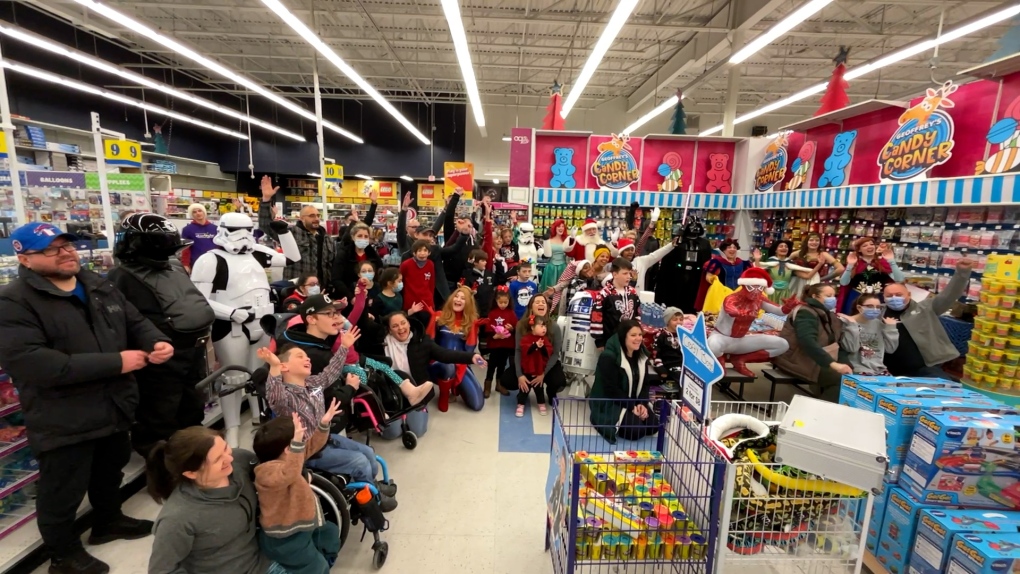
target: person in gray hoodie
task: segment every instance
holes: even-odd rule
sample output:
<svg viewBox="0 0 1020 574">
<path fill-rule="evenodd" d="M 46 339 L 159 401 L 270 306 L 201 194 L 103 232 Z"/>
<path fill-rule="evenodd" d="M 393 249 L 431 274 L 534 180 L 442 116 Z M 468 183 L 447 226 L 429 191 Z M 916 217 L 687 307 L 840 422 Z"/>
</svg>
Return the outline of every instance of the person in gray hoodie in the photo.
<svg viewBox="0 0 1020 574">
<path fill-rule="evenodd" d="M 839 344 L 847 353 L 849 362 L 855 374 L 874 375 L 889 375 L 884 363 L 886 353 L 893 353 L 897 350 L 899 342 L 898 321 L 892 318 L 883 317 L 884 306 L 878 294 L 862 294 L 854 303 L 857 313 L 851 316 L 838 315 L 843 323 L 843 328 Z"/>
<path fill-rule="evenodd" d="M 225 572 L 240 574 L 283 574 L 283 570 L 260 552 L 257 536 L 257 497 L 252 478 L 252 470 L 257 462 L 255 454 L 244 450 L 232 450 L 217 432 L 200 426 L 179 430 L 166 441 L 160 441 L 151 452 L 146 465 L 148 493 L 163 506 L 153 528 L 154 541 L 148 568 L 149 574 L 199 574 Z"/>
</svg>

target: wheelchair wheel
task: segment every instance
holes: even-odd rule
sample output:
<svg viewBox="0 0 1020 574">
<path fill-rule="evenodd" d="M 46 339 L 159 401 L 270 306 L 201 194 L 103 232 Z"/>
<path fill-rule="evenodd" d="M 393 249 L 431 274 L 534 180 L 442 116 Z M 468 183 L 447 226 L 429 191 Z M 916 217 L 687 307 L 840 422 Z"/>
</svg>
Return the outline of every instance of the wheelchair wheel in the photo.
<svg viewBox="0 0 1020 574">
<path fill-rule="evenodd" d="M 313 491 L 318 496 L 325 520 L 332 522 L 338 526 L 340 534 L 338 539 L 342 550 L 348 536 L 351 524 L 350 510 L 346 499 L 340 489 L 326 478 L 312 472 L 311 477 L 311 487 Z"/>
<path fill-rule="evenodd" d="M 406 449 L 411 450 L 415 449 L 417 445 L 417 436 L 413 431 L 408 430 L 403 432 L 401 436 L 402 442 Z"/>
<path fill-rule="evenodd" d="M 388 556 L 388 542 L 381 541 L 373 545 L 374 554 L 373 557 L 373 566 L 377 569 L 381 569 L 385 563 Z"/>
</svg>

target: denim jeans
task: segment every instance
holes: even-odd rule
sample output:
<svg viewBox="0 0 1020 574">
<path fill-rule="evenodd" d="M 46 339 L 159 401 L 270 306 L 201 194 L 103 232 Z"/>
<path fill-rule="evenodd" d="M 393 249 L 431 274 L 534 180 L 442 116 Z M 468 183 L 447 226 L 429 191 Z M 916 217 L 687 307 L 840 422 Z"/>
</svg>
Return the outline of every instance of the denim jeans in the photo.
<svg viewBox="0 0 1020 574">
<path fill-rule="evenodd" d="M 379 470 L 374 451 L 371 447 L 337 434 L 331 434 L 327 444 L 316 458 L 311 459 L 306 463 L 310 467 L 335 474 L 345 474 L 350 476 L 354 481 L 372 483 Z"/>
</svg>

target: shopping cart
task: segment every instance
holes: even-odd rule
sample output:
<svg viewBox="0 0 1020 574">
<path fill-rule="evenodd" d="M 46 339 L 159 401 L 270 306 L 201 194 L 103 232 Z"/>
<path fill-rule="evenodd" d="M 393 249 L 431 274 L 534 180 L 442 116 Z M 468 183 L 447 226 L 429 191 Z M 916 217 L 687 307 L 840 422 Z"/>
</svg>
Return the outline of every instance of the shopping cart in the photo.
<svg viewBox="0 0 1020 574">
<path fill-rule="evenodd" d="M 865 526 L 869 519 L 874 497 L 869 492 L 864 496 L 850 487 L 836 488 L 773 461 L 765 448 L 725 465 L 722 493 L 720 536 L 716 574 L 860 574 L 864 548 Z M 748 415 L 767 423 L 782 421 L 788 408 L 787 403 L 712 402 L 711 419 L 728 414 Z"/>
<path fill-rule="evenodd" d="M 713 572 L 715 563 L 725 462 L 702 438 L 699 424 L 680 420 L 677 403 L 657 401 L 651 410 L 658 416 L 657 434 L 636 441 L 620 440 L 611 445 L 590 423 L 591 407 L 619 402 L 590 399 L 559 399 L 554 407 L 550 472 L 547 483 L 547 544 L 556 574 L 625 572 L 642 574 L 647 573 L 705 574 Z"/>
</svg>

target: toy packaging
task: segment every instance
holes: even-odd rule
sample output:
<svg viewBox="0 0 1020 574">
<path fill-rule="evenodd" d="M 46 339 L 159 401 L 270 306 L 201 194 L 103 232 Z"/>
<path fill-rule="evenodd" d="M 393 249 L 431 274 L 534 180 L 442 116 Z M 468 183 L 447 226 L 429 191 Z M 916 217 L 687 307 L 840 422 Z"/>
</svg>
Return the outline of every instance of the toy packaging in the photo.
<svg viewBox="0 0 1020 574">
<path fill-rule="evenodd" d="M 876 557 L 881 564 L 892 574 L 905 574 L 910 561 L 910 554 L 913 547 L 920 510 L 934 506 L 929 504 L 923 504 L 901 488 L 897 487 L 890 487 L 882 528 L 879 533 Z"/>
<path fill-rule="evenodd" d="M 965 533 L 954 536 L 946 570 L 947 574 L 1002 574 L 1020 571 L 1020 533 Z"/>
<path fill-rule="evenodd" d="M 887 485 L 880 494 L 874 496 L 872 515 L 867 527 L 866 546 L 867 550 L 877 556 L 877 551 L 878 535 L 882 528 L 883 522 L 885 515 L 888 498 L 891 487 Z"/>
<path fill-rule="evenodd" d="M 924 411 L 919 417 L 900 479 L 900 485 L 925 502 L 946 505 L 961 505 L 975 508 L 1020 509 L 1020 454 L 1017 450 L 1015 434 L 1020 427 L 1020 416 L 983 413 L 942 412 L 935 413 Z"/>
<path fill-rule="evenodd" d="M 1020 527 L 1020 513 L 983 510 L 960 510 L 926 509 L 920 515 L 910 564 L 911 574 L 940 574 L 945 571 L 955 535 L 966 533 L 1016 533 Z"/>
<path fill-rule="evenodd" d="M 883 376 L 859 375 L 843 375 L 841 384 L 840 404 L 857 407 L 857 393 L 859 385 L 866 385 L 873 388 L 918 387 L 922 386 L 944 388 L 961 388 L 962 384 L 947 380 L 928 378 L 918 378 Z"/>
<path fill-rule="evenodd" d="M 871 412 L 878 412 L 878 399 L 884 396 L 901 395 L 924 396 L 971 397 L 986 398 L 977 392 L 964 388 L 958 383 L 944 383 L 940 381 L 920 383 L 913 382 L 885 384 L 879 383 L 859 383 L 854 402 L 848 404 L 853 407 Z"/>
</svg>

